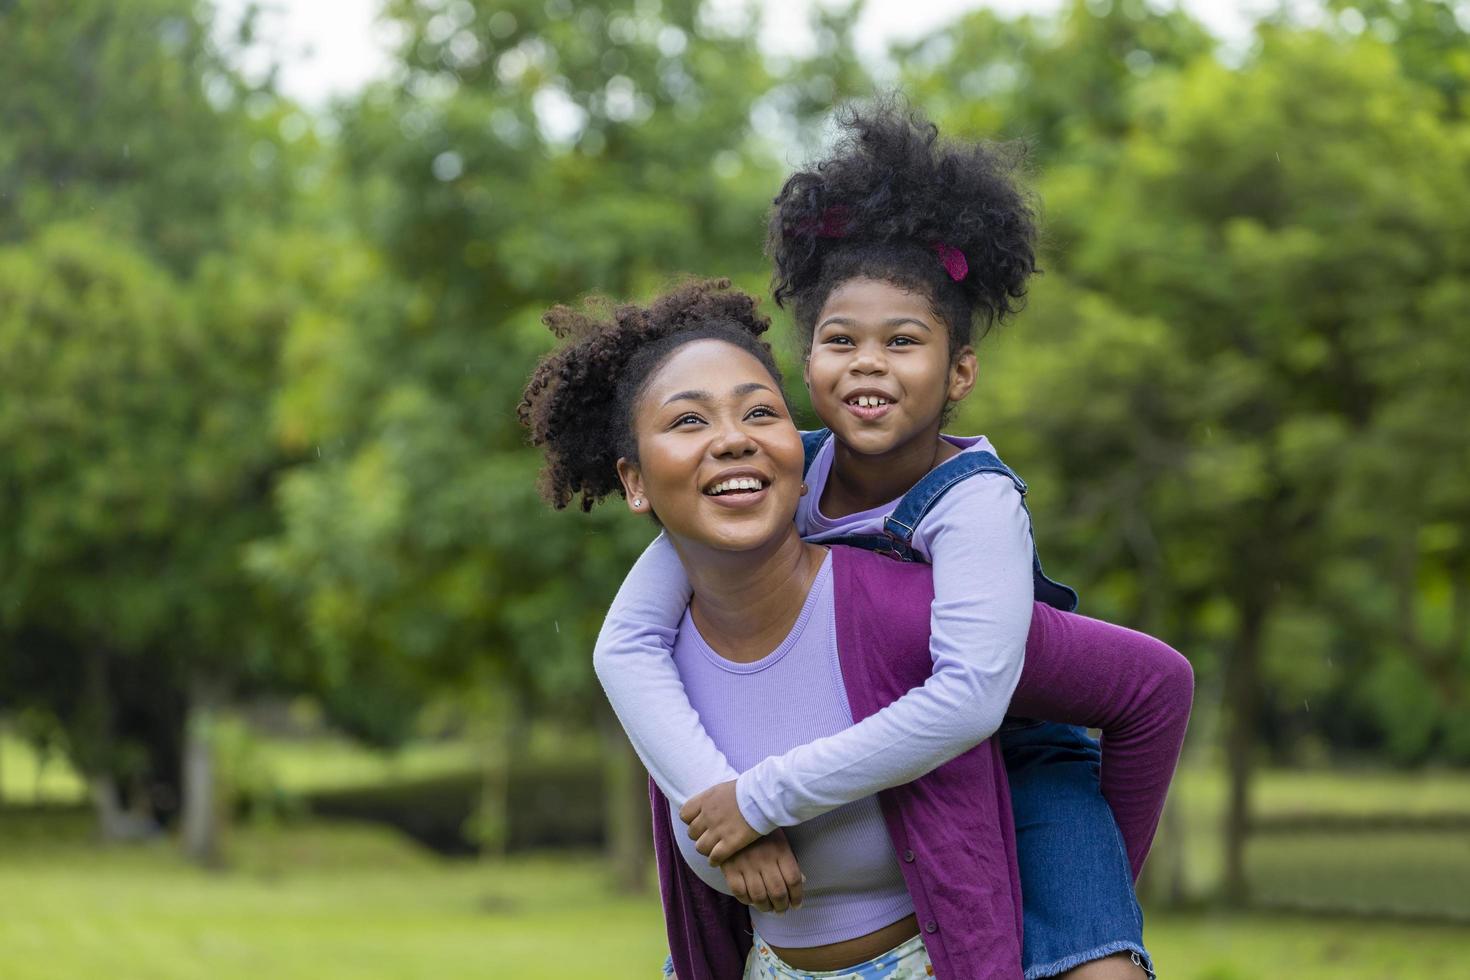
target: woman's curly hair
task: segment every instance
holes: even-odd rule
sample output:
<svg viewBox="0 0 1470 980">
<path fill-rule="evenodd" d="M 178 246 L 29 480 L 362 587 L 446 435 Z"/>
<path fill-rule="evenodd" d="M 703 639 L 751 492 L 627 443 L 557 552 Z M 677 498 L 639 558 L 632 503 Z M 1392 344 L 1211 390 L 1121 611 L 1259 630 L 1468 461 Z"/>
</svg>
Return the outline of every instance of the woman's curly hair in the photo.
<svg viewBox="0 0 1470 980">
<path fill-rule="evenodd" d="M 780 384 L 781 377 L 768 344 L 761 339 L 771 321 L 757 311 L 758 300 L 731 287 L 728 278 L 685 282 L 644 306 L 626 304 L 610 309 L 594 300 L 581 311 L 558 305 L 545 314 L 542 321 L 563 344 L 541 361 L 530 378 L 517 409 L 518 420 L 530 431 L 531 444 L 545 448 L 545 461 L 539 485 L 544 499 L 557 510 L 566 507 L 579 493 L 584 512 L 609 495 L 623 491 L 616 468 L 619 457 L 638 460 L 632 413 L 644 388 L 659 366 L 680 346 L 699 339 L 721 339 L 753 354 Z"/>
<path fill-rule="evenodd" d="M 940 140 L 937 127 L 892 96 L 866 107 L 850 106 L 838 111 L 837 121 L 842 134 L 831 155 L 814 166 L 791 175 L 774 201 L 766 248 L 774 262 L 773 296 L 780 307 L 792 300 L 801 352 L 809 352 L 816 319 L 834 287 L 856 277 L 872 278 L 922 292 L 950 329 L 951 355 L 972 341 L 976 321 L 986 328 L 1019 309 L 1035 267 L 1036 217 L 1032 204 L 1015 180 L 1022 149 L 1016 145 Z M 955 283 L 935 249 L 938 244 L 963 252 L 969 272 Z"/>
</svg>

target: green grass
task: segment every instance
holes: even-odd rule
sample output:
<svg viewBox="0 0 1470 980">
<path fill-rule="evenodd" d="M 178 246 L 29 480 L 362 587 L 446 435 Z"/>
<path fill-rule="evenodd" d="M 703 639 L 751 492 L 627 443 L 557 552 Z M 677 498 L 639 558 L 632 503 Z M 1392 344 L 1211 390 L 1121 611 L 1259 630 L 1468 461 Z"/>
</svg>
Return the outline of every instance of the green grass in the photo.
<svg viewBox="0 0 1470 980">
<path fill-rule="evenodd" d="M 320 822 L 240 831 L 232 839 L 233 867 L 227 872 L 205 872 L 182 863 L 165 840 L 139 847 L 103 849 L 90 842 L 85 813 L 45 818 L 0 815 L 0 976 L 42 980 L 81 980 L 99 975 L 122 980 L 254 980 L 262 976 L 286 980 L 396 980 L 501 977 L 529 980 L 651 978 L 663 958 L 662 927 L 655 896 L 621 897 L 612 893 L 595 856 L 530 856 L 497 863 L 441 862 L 382 829 Z M 1470 930 L 1296 917 L 1212 915 L 1149 916 L 1148 941 L 1170 980 L 1226 980 L 1279 976 L 1310 980 L 1408 979 L 1453 976 L 1470 957 Z"/>
<path fill-rule="evenodd" d="M 65 757 L 58 752 L 43 763 L 29 744 L 15 737 L 11 732 L 0 729 L 0 800 L 25 804 L 74 802 L 85 798 L 85 787 Z"/>
</svg>

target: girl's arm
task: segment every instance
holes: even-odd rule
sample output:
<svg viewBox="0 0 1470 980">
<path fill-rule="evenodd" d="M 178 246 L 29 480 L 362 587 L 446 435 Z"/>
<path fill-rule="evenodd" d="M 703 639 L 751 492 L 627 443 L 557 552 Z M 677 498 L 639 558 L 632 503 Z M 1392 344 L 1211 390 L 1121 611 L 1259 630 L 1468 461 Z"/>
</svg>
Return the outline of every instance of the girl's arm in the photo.
<svg viewBox="0 0 1470 980">
<path fill-rule="evenodd" d="M 677 807 L 712 784 L 734 779 L 737 774 L 703 728 L 699 715 L 691 706 L 672 656 L 673 644 L 692 593 L 684 569 L 672 545 L 662 533 L 647 548 L 625 578 L 605 618 L 593 654 L 594 667 L 605 692 L 634 749 L 659 788 Z"/>
<path fill-rule="evenodd" d="M 1131 630 L 1037 604 L 1031 624 L 1024 669 L 1010 706 L 1013 714 L 1099 728 L 1103 730 L 1101 788 L 1121 831 L 1135 880 L 1150 849 L 1183 742 L 1193 695 L 1193 672 L 1188 660 L 1161 641 Z"/>
<path fill-rule="evenodd" d="M 804 822 L 843 804 L 916 779 L 987 738 L 1000 726 L 1020 673 L 1033 601 L 1030 520 L 1010 479 L 982 473 L 961 482 L 940 500 L 923 522 L 924 533 L 935 543 L 930 554 L 934 567 L 935 597 L 931 611 L 932 676 L 889 706 L 845 730 L 769 758 L 739 776 L 732 793 L 723 790 L 722 799 L 733 798 L 749 829 L 731 839 L 736 846 L 749 836 Z M 700 852 L 710 854 L 728 825 L 717 812 L 698 825 L 718 828 L 708 848 L 701 842 Z M 699 812 L 687 805 L 681 814 L 692 826 Z"/>
</svg>

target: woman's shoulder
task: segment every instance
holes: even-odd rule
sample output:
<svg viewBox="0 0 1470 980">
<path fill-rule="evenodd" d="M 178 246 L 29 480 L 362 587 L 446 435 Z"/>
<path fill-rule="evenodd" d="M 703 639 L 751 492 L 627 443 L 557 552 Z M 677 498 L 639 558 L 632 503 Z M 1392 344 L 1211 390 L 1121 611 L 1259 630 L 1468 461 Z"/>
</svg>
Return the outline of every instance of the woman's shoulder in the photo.
<svg viewBox="0 0 1470 980">
<path fill-rule="evenodd" d="M 850 665 L 866 664 L 862 675 L 872 680 L 881 676 L 896 685 L 891 693 L 895 695 L 924 682 L 933 667 L 929 656 L 930 608 L 933 598 L 932 568 L 924 563 L 903 561 L 859 548 L 832 546 L 834 605 L 837 645 L 844 664 L 844 677 Z M 875 703 L 864 710 L 865 714 L 879 706 Z"/>
<path fill-rule="evenodd" d="M 926 604 L 932 597 L 932 568 L 924 562 L 903 561 L 884 553 L 854 546 L 831 545 L 831 552 L 835 594 L 840 597 L 847 590 L 857 588 L 860 592 L 880 596 L 886 594 L 892 596 L 892 605 L 900 605 L 914 595 L 930 592 L 929 599 L 924 600 Z"/>
</svg>

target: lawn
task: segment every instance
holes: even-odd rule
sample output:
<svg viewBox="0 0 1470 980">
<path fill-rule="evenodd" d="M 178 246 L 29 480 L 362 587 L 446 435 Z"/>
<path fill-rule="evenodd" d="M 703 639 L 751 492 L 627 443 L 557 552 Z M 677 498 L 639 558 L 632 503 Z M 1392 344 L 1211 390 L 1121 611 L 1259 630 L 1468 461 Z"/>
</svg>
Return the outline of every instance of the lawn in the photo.
<svg viewBox="0 0 1470 980">
<path fill-rule="evenodd" d="M 271 978 L 653 977 L 662 958 L 660 922 L 654 897 L 620 897 L 609 891 L 595 855 L 523 856 L 499 863 L 443 861 L 384 829 L 316 820 L 240 829 L 230 839 L 231 870 L 207 873 L 182 863 L 168 842 L 108 850 L 91 843 L 89 815 L 81 809 L 39 815 L 0 811 L 0 978 L 222 978 Z M 1167 977 L 1212 980 L 1261 977 L 1402 978 L 1456 976 L 1470 960 L 1470 928 L 1280 914 L 1151 914 L 1148 939 Z M 1256 897 L 1279 906 L 1391 908 L 1407 913 L 1470 913 L 1470 837 L 1459 832 L 1334 830 L 1256 837 L 1247 852 Z M 1255 811 L 1261 815 L 1470 813 L 1470 775 L 1449 772 L 1422 774 L 1265 771 L 1256 786 Z M 251 749 L 272 784 L 295 794 L 328 787 L 374 785 L 470 768 L 475 753 L 464 743 L 421 744 L 389 757 L 339 741 L 258 740 Z M 1188 878 L 1196 894 L 1209 894 L 1218 874 L 1217 820 L 1225 786 L 1217 772 L 1191 769 L 1180 773 L 1170 805 L 1178 807 Z M 80 800 L 81 784 L 59 758 L 37 774 L 33 755 L 8 738 L 0 748 L 0 781 L 10 802 Z M 597 748 L 550 732 L 537 734 L 539 758 L 589 755 Z"/>
<path fill-rule="evenodd" d="M 317 821 L 237 831 L 231 842 L 233 865 L 228 872 L 205 872 L 182 863 L 165 840 L 133 848 L 102 849 L 89 842 L 85 813 L 45 817 L 0 815 L 0 977 L 30 980 L 78 980 L 99 976 L 122 980 L 271 979 L 280 980 L 409 980 L 413 978 L 652 978 L 663 955 L 656 898 L 613 895 L 595 855 L 527 856 L 501 862 L 450 862 L 435 858 L 387 830 Z M 1365 980 L 1451 976 L 1470 958 L 1470 929 L 1300 917 L 1198 914 L 1149 917 L 1148 939 L 1167 977 L 1179 980 L 1224 980 L 1279 976 Z"/>
</svg>

